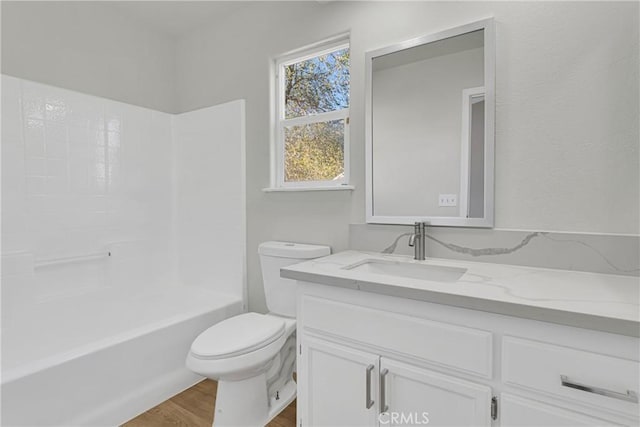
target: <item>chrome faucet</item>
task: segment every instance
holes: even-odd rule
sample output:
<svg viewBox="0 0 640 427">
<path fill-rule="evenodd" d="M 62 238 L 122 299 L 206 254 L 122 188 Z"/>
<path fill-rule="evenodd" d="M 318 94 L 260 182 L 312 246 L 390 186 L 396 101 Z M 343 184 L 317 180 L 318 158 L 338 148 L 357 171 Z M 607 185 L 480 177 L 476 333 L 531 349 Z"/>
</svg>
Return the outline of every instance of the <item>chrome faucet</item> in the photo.
<svg viewBox="0 0 640 427">
<path fill-rule="evenodd" d="M 415 222 L 414 229 L 414 234 L 411 234 L 409 238 L 409 246 L 414 248 L 414 260 L 425 260 L 425 234 L 427 223 L 425 222 Z"/>
</svg>

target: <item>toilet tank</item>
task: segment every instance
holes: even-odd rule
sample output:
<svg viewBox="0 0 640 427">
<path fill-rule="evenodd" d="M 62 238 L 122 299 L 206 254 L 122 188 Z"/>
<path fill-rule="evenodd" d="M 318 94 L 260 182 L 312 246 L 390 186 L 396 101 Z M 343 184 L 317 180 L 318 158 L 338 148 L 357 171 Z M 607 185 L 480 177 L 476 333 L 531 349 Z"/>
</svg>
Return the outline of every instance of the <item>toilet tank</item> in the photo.
<svg viewBox="0 0 640 427">
<path fill-rule="evenodd" d="M 260 260 L 267 307 L 271 313 L 289 317 L 296 317 L 296 281 L 280 277 L 280 268 L 330 254 L 330 247 L 287 242 L 271 241 L 260 244 L 258 250 Z"/>
</svg>

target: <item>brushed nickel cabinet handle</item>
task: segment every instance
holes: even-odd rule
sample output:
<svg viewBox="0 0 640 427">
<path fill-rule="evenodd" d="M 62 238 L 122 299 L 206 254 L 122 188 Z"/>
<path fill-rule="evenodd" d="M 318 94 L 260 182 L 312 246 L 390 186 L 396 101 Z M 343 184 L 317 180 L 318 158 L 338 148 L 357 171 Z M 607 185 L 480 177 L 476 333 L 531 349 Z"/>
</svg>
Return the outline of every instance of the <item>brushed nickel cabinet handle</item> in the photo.
<svg viewBox="0 0 640 427">
<path fill-rule="evenodd" d="M 570 380 L 567 376 L 561 375 L 560 377 L 562 386 L 579 390 L 587 392 L 617 399 L 631 402 L 638 403 L 638 397 L 635 391 L 628 390 L 624 393 L 593 386 L 591 386 L 574 381 Z"/>
<path fill-rule="evenodd" d="M 380 412 L 383 413 L 387 412 L 389 408 L 386 402 L 386 377 L 389 372 L 388 368 L 381 371 L 380 376 Z"/>
<path fill-rule="evenodd" d="M 366 371 L 366 399 L 365 406 L 366 404 L 366 409 L 370 409 L 374 404 L 374 402 L 371 398 L 371 376 L 372 372 L 375 368 L 376 367 L 372 364 L 371 364 L 367 366 Z"/>
</svg>

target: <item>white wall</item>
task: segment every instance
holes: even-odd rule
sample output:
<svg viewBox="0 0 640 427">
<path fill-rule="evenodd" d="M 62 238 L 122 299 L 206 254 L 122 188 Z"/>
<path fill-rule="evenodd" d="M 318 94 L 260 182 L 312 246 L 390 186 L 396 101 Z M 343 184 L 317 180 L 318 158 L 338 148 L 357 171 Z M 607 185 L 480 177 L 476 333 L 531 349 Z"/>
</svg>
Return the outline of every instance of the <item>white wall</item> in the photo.
<svg viewBox="0 0 640 427">
<path fill-rule="evenodd" d="M 39 82 L 167 112 L 174 112 L 175 102 L 175 42 L 173 38 L 146 27 L 113 9 L 109 2 L 78 1 L 1 1 L 2 19 L 2 73 Z"/>
<path fill-rule="evenodd" d="M 260 241 L 278 239 L 330 244 L 335 251 L 347 248 L 348 222 L 364 222 L 364 52 L 378 47 L 494 15 L 497 21 L 496 202 L 496 228 L 583 231 L 609 233 L 638 233 L 639 178 L 638 151 L 638 3 L 599 2 L 304 2 L 261 3 L 244 8 L 220 23 L 194 32 L 178 41 L 178 111 L 185 111 L 237 98 L 247 99 L 247 120 L 248 274 L 252 309 L 265 310 L 257 252 Z M 351 31 L 351 173 L 356 189 L 354 193 L 340 192 L 282 194 L 261 192 L 269 183 L 269 154 L 270 62 L 274 56 L 347 30 Z"/>
<path fill-rule="evenodd" d="M 374 142 L 373 168 L 376 172 L 373 178 L 374 215 L 382 216 L 460 216 L 460 204 L 454 207 L 439 207 L 439 194 L 456 194 L 460 200 L 461 167 L 462 90 L 484 85 L 484 57 L 482 47 L 441 55 L 420 61 L 373 71 L 372 109 L 373 117 L 372 131 Z"/>
<path fill-rule="evenodd" d="M 244 141 L 244 101 L 235 101 L 173 116 L 173 130 L 175 173 L 175 224 L 176 258 L 179 277 L 183 283 L 199 286 L 245 298 L 245 247 L 246 243 Z"/>
</svg>

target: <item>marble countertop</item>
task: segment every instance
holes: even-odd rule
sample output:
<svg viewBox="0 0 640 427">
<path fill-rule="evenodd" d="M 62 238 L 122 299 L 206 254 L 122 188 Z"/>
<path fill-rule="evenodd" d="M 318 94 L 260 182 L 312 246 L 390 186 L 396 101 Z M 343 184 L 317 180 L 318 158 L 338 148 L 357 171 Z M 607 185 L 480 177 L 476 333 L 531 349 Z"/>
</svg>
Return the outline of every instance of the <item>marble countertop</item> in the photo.
<svg viewBox="0 0 640 427">
<path fill-rule="evenodd" d="M 528 267 L 443 259 L 428 259 L 424 261 L 416 261 L 407 256 L 355 251 L 347 251 L 281 268 L 281 277 L 297 280 L 449 305 L 501 314 L 638 337 L 640 333 L 640 278 L 636 277 Z M 415 263 L 439 266 L 463 268 L 467 270 L 458 280 L 451 282 L 439 282 L 352 270 L 345 268 L 368 259 Z"/>
</svg>

